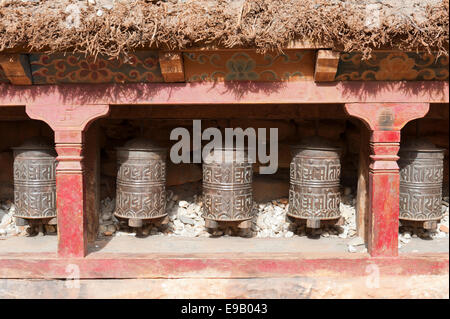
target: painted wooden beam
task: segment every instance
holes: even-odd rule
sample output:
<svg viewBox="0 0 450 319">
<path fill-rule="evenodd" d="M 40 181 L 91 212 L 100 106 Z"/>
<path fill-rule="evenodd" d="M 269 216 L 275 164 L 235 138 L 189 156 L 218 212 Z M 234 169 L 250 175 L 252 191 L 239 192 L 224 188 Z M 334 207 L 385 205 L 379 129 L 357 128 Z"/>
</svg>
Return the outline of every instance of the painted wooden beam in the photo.
<svg viewBox="0 0 450 319">
<path fill-rule="evenodd" d="M 329 82 L 334 81 L 337 71 L 339 61 L 340 53 L 335 51 L 327 50 L 318 50 L 317 53 L 315 67 L 314 80 L 317 82 Z"/>
<path fill-rule="evenodd" d="M 4 55 L 0 55 L 0 66 L 3 70 L 5 74 L 12 84 L 17 85 L 32 85 L 32 80 L 30 66 L 27 54 L 6 54 Z"/>
<path fill-rule="evenodd" d="M 370 103 L 398 103 L 402 102 L 417 103 L 449 103 L 449 83 L 445 81 L 422 81 L 378 82 L 380 81 L 317 83 L 304 81 L 280 83 L 268 82 L 220 83 L 169 83 L 125 84 L 100 84 L 96 85 L 86 84 L 31 86 L 24 87 L 5 84 L 0 84 L 0 106 L 15 106 L 29 104 L 44 104 L 55 105 L 64 104 L 81 105 L 85 104 L 142 105 L 189 105 L 259 104 L 277 104 L 314 103 L 318 104 L 353 103 L 361 102 Z"/>
<path fill-rule="evenodd" d="M 165 82 L 185 82 L 184 69 L 183 58 L 181 52 L 177 52 L 159 51 L 159 60 L 161 72 Z"/>
<path fill-rule="evenodd" d="M 55 253 L 40 253 L 0 255 L 0 278 L 46 279 L 55 278 L 67 279 L 75 268 L 81 279 L 113 278 L 117 279 L 134 278 L 254 278 L 281 277 L 296 277 L 303 276 L 316 277 L 325 276 L 339 278 L 354 276 L 368 276 L 368 267 L 376 266 L 380 275 L 404 276 L 421 275 L 432 275 L 449 274 L 449 253 L 421 254 L 407 254 L 394 258 L 370 258 L 367 253 L 343 254 L 326 254 L 306 256 L 298 253 L 245 253 L 175 254 L 144 254 L 108 253 L 95 252 L 84 258 L 59 258 Z"/>
</svg>

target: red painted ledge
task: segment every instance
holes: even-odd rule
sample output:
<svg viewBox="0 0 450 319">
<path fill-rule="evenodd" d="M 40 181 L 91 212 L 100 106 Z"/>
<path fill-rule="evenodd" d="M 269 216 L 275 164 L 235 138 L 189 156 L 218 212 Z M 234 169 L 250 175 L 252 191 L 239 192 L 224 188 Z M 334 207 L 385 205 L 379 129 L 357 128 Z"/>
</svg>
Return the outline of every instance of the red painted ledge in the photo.
<svg viewBox="0 0 450 319">
<path fill-rule="evenodd" d="M 59 258 L 53 253 L 28 254 L 0 254 L 0 278 L 31 279 L 62 279 L 73 276 L 74 265 L 79 267 L 80 279 L 104 279 L 113 278 L 117 279 L 136 278 L 238 278 L 293 277 L 305 276 L 312 277 L 338 277 L 365 276 L 372 267 L 368 268 L 369 264 L 379 266 L 380 275 L 396 275 L 400 276 L 423 275 L 440 275 L 449 273 L 449 253 L 427 254 L 404 254 L 394 258 L 371 258 L 366 253 L 346 254 L 318 254 L 304 256 L 297 253 L 259 254 L 195 254 L 177 255 L 155 254 L 116 254 L 94 253 L 85 258 Z"/>
<path fill-rule="evenodd" d="M 135 104 L 146 105 L 157 104 L 162 105 L 211 104 L 248 104 L 337 103 L 356 103 L 360 102 L 373 103 L 393 102 L 410 103 L 449 103 L 449 81 L 362 81 L 326 83 L 304 82 L 238 82 L 216 83 L 205 82 L 199 83 L 152 83 L 130 84 L 97 84 L 36 85 L 28 87 L 0 84 L 0 105 L 11 106 L 32 104 L 55 105 L 75 105 L 98 104 L 123 105 Z"/>
</svg>

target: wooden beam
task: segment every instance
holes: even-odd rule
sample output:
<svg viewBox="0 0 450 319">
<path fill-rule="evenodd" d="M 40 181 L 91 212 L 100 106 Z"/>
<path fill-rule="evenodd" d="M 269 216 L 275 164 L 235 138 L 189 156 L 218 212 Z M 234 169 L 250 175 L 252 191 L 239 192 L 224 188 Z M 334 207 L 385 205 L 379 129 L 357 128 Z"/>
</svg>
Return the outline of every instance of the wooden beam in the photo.
<svg viewBox="0 0 450 319">
<path fill-rule="evenodd" d="M 173 254 L 159 253 L 138 254 L 134 253 L 111 253 L 93 252 L 86 258 L 59 258 L 53 253 L 25 253 L 17 254 L 13 253 L 0 255 L 0 278 L 44 279 L 55 278 L 67 279 L 67 265 L 75 265 L 79 267 L 80 279 L 113 278 L 117 279 L 134 278 L 255 278 L 282 277 L 320 277 L 322 273 L 337 278 L 342 278 L 350 276 L 367 276 L 367 268 L 375 262 L 381 275 L 392 276 L 435 275 L 448 274 L 448 267 L 449 257 L 448 253 L 440 253 L 404 254 L 395 258 L 386 258 L 380 257 L 375 260 L 369 257 L 367 253 L 355 253 L 350 255 L 343 253 L 301 254 L 297 252 L 273 253 L 184 253 Z"/>
<path fill-rule="evenodd" d="M 159 51 L 159 60 L 161 72 L 165 82 L 185 82 L 183 59 L 181 52 L 175 52 Z"/>
<path fill-rule="evenodd" d="M 317 117 L 316 111 L 322 119 L 346 119 L 350 117 L 345 113 L 341 104 L 297 104 L 281 105 L 273 104 L 265 105 L 257 104 L 244 107 L 237 104 L 229 105 L 191 105 L 188 107 L 181 105 L 172 105 L 168 111 L 167 106 L 161 105 L 135 105 L 127 106 L 116 105 L 111 108 L 110 118 L 119 119 L 220 119 L 276 119 L 284 120 L 296 118 L 311 119 Z"/>
<path fill-rule="evenodd" d="M 318 50 L 317 52 L 315 68 L 314 79 L 317 82 L 330 82 L 335 80 L 335 74 L 336 76 L 339 61 L 340 53 L 329 50 Z"/>
<path fill-rule="evenodd" d="M 370 212 L 369 201 L 369 167 L 370 163 L 369 158 L 369 131 L 366 126 L 360 123 L 360 149 L 358 171 L 357 197 L 356 208 L 356 223 L 358 236 L 364 239 L 366 244 L 368 241 L 369 217 Z"/>
<path fill-rule="evenodd" d="M 134 105 L 190 105 L 259 104 L 318 104 L 355 103 L 359 102 L 370 103 L 406 103 L 449 103 L 449 81 L 368 81 L 334 82 L 326 85 L 309 81 L 301 82 L 285 82 L 281 83 L 269 82 L 215 83 L 208 82 L 192 83 L 148 83 L 126 84 L 79 84 L 28 86 L 24 87 L 5 84 L 0 84 L 0 106 L 18 106 L 30 103 L 55 105 L 64 104 L 80 105 L 89 104 Z"/>
<path fill-rule="evenodd" d="M 12 84 L 17 85 L 32 85 L 32 80 L 30 66 L 28 56 L 24 54 L 7 54 L 5 55 L 0 55 L 0 64 L 5 74 Z"/>
</svg>

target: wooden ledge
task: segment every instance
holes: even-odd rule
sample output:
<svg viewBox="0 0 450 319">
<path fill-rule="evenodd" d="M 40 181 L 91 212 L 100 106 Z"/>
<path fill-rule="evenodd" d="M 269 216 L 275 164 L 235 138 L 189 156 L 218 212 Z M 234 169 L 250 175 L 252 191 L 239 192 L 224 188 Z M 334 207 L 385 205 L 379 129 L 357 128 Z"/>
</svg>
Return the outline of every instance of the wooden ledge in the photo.
<svg viewBox="0 0 450 319">
<path fill-rule="evenodd" d="M 361 253 L 353 254 L 324 254 L 312 256 L 300 255 L 296 253 L 272 254 L 187 254 L 178 256 L 165 254 L 118 254 L 94 253 L 85 258 L 59 258 L 53 253 L 42 253 L 40 254 L 16 254 L 0 255 L 0 278 L 31 279 L 63 279 L 68 277 L 67 269 L 79 268 L 80 279 L 101 279 L 114 278 L 118 279 L 141 278 L 248 278 L 293 277 L 303 276 L 310 277 L 333 277 L 337 278 L 366 276 L 369 268 L 378 267 L 380 275 L 408 276 L 415 275 L 440 275 L 449 273 L 449 253 L 423 254 L 407 254 L 392 258 L 371 258 L 366 254 Z"/>
</svg>

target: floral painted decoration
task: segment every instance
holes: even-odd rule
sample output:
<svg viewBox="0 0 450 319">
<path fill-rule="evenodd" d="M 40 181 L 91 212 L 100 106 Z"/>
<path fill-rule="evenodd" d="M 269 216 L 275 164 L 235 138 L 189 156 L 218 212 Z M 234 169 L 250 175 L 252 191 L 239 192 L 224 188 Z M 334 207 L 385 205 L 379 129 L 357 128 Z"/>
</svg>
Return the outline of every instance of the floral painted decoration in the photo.
<svg viewBox="0 0 450 319">
<path fill-rule="evenodd" d="M 130 54 L 127 60 L 123 60 L 115 59 L 111 60 L 104 57 L 85 57 L 79 54 L 56 54 L 52 55 L 38 54 L 30 54 L 30 60 L 33 79 L 33 83 L 38 84 L 79 83 L 125 83 L 148 82 L 163 82 L 158 60 L 158 53 L 155 51 L 143 51 Z"/>
<path fill-rule="evenodd" d="M 188 82 L 211 81 L 211 82 L 232 81 L 297 81 L 312 80 L 313 72 L 314 51 L 304 50 L 291 50 L 284 53 L 274 54 L 267 53 L 263 55 L 254 52 L 234 51 L 212 52 L 184 52 L 184 61 L 186 78 Z"/>
<path fill-rule="evenodd" d="M 445 56 L 437 57 L 435 54 L 421 53 L 387 52 L 376 52 L 369 60 L 362 60 L 362 55 L 358 53 L 343 53 L 341 55 L 336 76 L 336 81 L 357 80 L 397 81 L 404 80 L 448 80 L 449 75 L 448 70 L 449 59 Z"/>
</svg>

